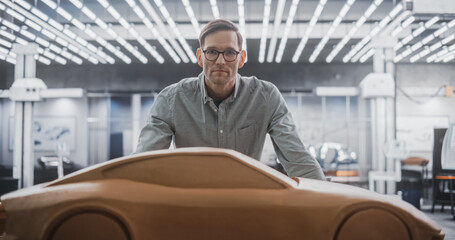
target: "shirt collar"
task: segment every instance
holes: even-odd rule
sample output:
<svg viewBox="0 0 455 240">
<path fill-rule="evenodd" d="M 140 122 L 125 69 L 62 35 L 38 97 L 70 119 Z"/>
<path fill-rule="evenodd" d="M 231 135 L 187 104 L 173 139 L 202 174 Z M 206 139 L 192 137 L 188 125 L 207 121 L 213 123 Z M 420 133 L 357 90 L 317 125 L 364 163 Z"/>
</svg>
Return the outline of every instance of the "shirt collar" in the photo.
<svg viewBox="0 0 455 240">
<path fill-rule="evenodd" d="M 207 94 L 207 92 L 205 88 L 204 75 L 203 71 L 202 73 L 199 74 L 198 79 L 199 77 L 200 86 L 200 90 L 202 94 L 202 98 L 205 104 L 211 99 Z M 237 96 L 240 86 L 240 74 L 236 74 L 234 94 L 231 94 L 228 98 L 229 102 L 230 102 L 234 101 Z"/>
</svg>

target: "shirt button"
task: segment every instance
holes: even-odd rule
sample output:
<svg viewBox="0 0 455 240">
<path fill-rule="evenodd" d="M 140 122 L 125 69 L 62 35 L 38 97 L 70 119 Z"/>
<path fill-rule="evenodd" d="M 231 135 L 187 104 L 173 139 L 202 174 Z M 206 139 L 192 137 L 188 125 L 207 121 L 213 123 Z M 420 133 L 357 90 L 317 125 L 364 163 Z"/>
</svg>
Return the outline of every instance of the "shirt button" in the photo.
<svg viewBox="0 0 455 240">
<path fill-rule="evenodd" d="M 216 112 L 218 112 L 218 110 L 216 109 L 213 110 Z"/>
<path fill-rule="evenodd" d="M 223 132 L 223 130 L 218 131 L 222 134 Z"/>
</svg>

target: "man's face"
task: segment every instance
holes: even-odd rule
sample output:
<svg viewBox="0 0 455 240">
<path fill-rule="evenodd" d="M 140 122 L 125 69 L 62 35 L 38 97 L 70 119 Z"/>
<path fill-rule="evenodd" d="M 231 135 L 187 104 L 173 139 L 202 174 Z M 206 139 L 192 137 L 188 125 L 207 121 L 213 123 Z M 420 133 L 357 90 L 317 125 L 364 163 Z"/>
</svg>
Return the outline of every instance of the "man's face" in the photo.
<svg viewBox="0 0 455 240">
<path fill-rule="evenodd" d="M 207 60 L 203 51 L 210 50 L 216 50 L 220 52 L 224 52 L 230 50 L 240 51 L 237 40 L 237 34 L 233 31 L 217 31 L 206 36 L 205 39 L 203 49 L 197 49 L 197 55 L 198 63 L 203 69 L 205 80 L 208 85 L 223 85 L 231 83 L 234 81 L 239 68 L 243 67 L 246 56 L 246 51 L 241 51 L 235 60 L 231 62 L 226 61 L 221 53 L 215 61 L 211 61 Z"/>
</svg>

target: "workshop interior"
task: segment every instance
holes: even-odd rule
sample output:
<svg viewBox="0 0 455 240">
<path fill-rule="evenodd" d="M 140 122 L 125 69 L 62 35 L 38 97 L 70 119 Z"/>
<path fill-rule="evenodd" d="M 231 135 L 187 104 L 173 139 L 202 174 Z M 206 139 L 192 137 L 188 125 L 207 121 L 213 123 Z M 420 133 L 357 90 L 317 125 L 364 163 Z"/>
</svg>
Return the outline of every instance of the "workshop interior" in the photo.
<svg viewBox="0 0 455 240">
<path fill-rule="evenodd" d="M 455 0 L 159 0 L 0 0 L 0 195 L 12 201 L 15 191 L 65 183 L 66 176 L 82 173 L 117 163 L 118 159 L 133 159 L 139 136 L 157 96 L 164 88 L 185 78 L 198 76 L 203 70 L 197 63 L 198 36 L 205 24 L 216 18 L 228 19 L 238 25 L 247 55 L 245 65 L 237 71 L 243 76 L 254 76 L 274 84 L 282 94 L 305 148 L 321 167 L 329 183 L 337 183 L 341 192 L 346 185 L 387 197 L 399 204 L 403 202 L 436 223 L 444 234 L 435 236 L 448 239 L 455 238 Z M 274 149 L 274 144 L 268 136 L 258 162 L 274 170 L 266 176 L 286 173 Z M 132 223 L 125 219 L 126 225 L 114 228 L 129 232 L 120 239 L 142 239 Z M 264 230 L 254 225 L 248 234 L 230 236 L 269 239 L 280 239 L 279 235 L 254 235 Z M 67 239 L 64 231 L 38 233 L 53 239 Z M 409 239 L 426 239 L 427 235 L 409 230 Z M 334 229 L 335 239 L 350 239 Z M 344 203 L 337 194 L 330 201 Z M 4 213 L 0 204 L 0 231 Z M 223 235 L 221 227 L 219 239 L 234 239 Z M 15 229 L 8 225 L 8 209 L 6 210 L 7 229 Z M 110 223 L 100 216 L 98 221 Z M 256 167 L 250 160 L 241 160 Z M 314 235 L 316 239 L 330 236 Z M 174 239 L 186 239 L 176 234 Z M 297 186 L 307 183 L 301 179 Z M 49 190 L 49 196 L 58 195 Z M 47 190 L 43 188 L 43 199 Z"/>
</svg>

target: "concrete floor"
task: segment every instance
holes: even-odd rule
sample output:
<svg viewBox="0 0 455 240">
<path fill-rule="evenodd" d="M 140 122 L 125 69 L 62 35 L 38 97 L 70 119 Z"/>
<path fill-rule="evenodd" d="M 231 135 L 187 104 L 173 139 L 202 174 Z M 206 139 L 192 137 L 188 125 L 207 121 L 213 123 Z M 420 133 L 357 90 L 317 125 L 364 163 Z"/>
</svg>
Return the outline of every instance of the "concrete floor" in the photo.
<svg viewBox="0 0 455 240">
<path fill-rule="evenodd" d="M 440 205 L 436 205 L 434 213 L 431 213 L 431 204 L 424 204 L 421 208 L 422 212 L 423 212 L 428 216 L 435 221 L 436 221 L 446 234 L 445 236 L 445 240 L 455 240 L 455 221 L 450 211 L 450 207 L 448 206 L 445 207 L 443 212 L 440 211 L 441 209 Z"/>
</svg>

